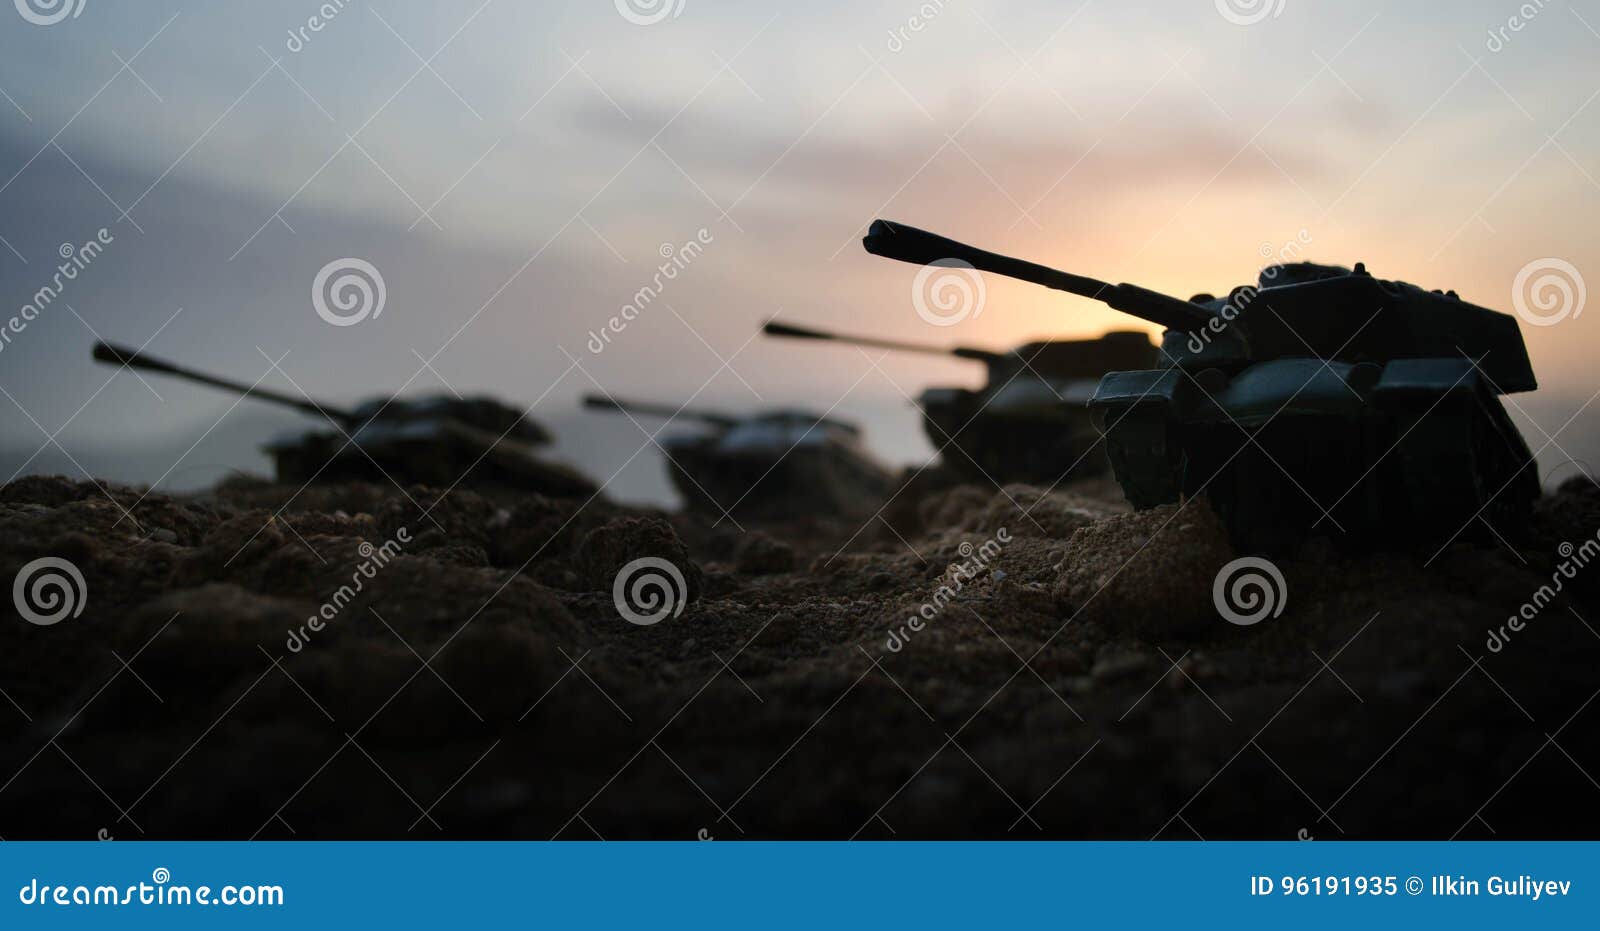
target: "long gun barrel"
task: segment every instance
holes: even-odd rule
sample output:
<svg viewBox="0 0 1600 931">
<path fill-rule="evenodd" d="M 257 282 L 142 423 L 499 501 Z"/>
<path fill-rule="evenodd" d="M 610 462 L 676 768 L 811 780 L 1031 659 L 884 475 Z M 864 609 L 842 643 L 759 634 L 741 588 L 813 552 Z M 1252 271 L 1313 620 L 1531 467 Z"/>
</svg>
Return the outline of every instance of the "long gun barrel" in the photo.
<svg viewBox="0 0 1600 931">
<path fill-rule="evenodd" d="M 230 391 L 245 396 L 291 407 L 311 414 L 328 417 L 338 421 L 348 428 L 356 426 L 361 419 L 348 411 L 289 394 L 199 372 L 148 356 L 136 350 L 97 341 L 92 350 L 93 358 L 101 362 L 170 375 Z"/>
<path fill-rule="evenodd" d="M 763 326 L 763 332 L 768 335 L 781 337 L 840 342 L 893 350 L 952 356 L 959 358 L 989 362 L 1002 358 L 1003 354 L 981 349 L 962 347 L 947 348 L 929 345 L 834 333 L 769 321 Z"/>
<path fill-rule="evenodd" d="M 1203 325 L 1211 319 L 1210 313 L 1195 304 L 1130 284 L 1113 284 L 986 251 L 919 229 L 895 222 L 878 219 L 872 223 L 862 243 L 869 253 L 914 264 L 928 265 L 954 259 L 966 263 L 976 269 L 1022 280 L 1100 301 L 1116 309 L 1162 325 L 1170 329 L 1189 329 Z"/>
<path fill-rule="evenodd" d="M 699 420 L 720 427 L 729 427 L 737 423 L 737 418 L 719 413 L 687 409 L 679 409 L 668 405 L 624 400 L 602 395 L 587 395 L 584 399 L 584 406 L 593 409 L 604 410 L 669 419 L 680 417 Z"/>
</svg>

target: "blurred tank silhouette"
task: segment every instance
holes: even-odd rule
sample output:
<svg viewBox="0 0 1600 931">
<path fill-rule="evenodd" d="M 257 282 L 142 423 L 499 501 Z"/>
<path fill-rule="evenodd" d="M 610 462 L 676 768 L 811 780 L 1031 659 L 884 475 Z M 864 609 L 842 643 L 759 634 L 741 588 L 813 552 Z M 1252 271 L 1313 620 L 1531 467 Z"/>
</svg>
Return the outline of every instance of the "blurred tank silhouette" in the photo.
<svg viewBox="0 0 1600 931">
<path fill-rule="evenodd" d="M 1515 317 L 1460 301 L 1456 294 L 1373 278 L 1359 262 L 1353 269 L 1308 263 L 1269 266 L 1254 285 L 1235 288 L 1224 299 L 1201 294 L 1187 301 L 1125 283 L 1115 285 L 980 250 L 909 226 L 877 220 L 863 241 L 867 252 L 920 265 L 954 258 L 976 268 L 1084 296 L 1165 326 L 1159 368 L 1111 373 L 1102 379 L 1090 403 L 1119 483 L 1131 504 L 1142 509 L 1205 493 L 1241 548 L 1270 551 L 1292 547 L 1314 530 L 1364 545 L 1441 545 L 1462 536 L 1514 533 L 1526 523 L 1539 487 L 1532 455 L 1497 396 L 1538 387 Z"/>
<path fill-rule="evenodd" d="M 324 418 L 330 427 L 308 429 L 272 439 L 261 447 L 273 458 L 278 482 L 287 484 L 364 482 L 383 482 L 385 475 L 400 483 L 450 487 L 458 482 L 474 489 L 534 492 L 554 497 L 591 495 L 598 491 L 596 484 L 567 466 L 538 459 L 533 449 L 551 442 L 549 432 L 512 407 L 487 397 L 428 396 L 412 399 L 374 397 L 347 411 L 311 400 L 190 370 L 122 347 L 97 342 L 92 357 L 103 362 L 170 375 L 293 408 Z"/>
<path fill-rule="evenodd" d="M 1095 339 L 1038 341 L 1003 352 L 963 347 L 946 348 L 865 337 L 842 335 L 769 321 L 763 329 L 767 335 L 827 341 L 960 358 L 985 363 L 988 377 L 983 388 L 935 387 L 925 389 L 916 400 L 924 416 L 924 431 L 936 450 L 951 450 L 942 454 L 943 462 L 964 478 L 984 484 L 1022 482 L 1051 486 L 1070 476 L 1087 476 L 1105 471 L 1107 460 L 1086 406 L 1101 376 L 1116 369 L 1143 368 L 1155 364 L 1156 352 L 1147 334 L 1139 331 L 1116 331 Z"/>
<path fill-rule="evenodd" d="M 863 448 L 857 426 L 801 410 L 774 410 L 744 417 L 592 395 L 585 397 L 586 407 L 662 419 L 690 419 L 710 429 L 670 434 L 658 441 L 667 457 L 670 476 L 688 509 L 720 517 L 725 510 L 736 518 L 782 519 L 815 515 L 868 516 L 885 501 L 893 482 L 892 474 Z"/>
</svg>

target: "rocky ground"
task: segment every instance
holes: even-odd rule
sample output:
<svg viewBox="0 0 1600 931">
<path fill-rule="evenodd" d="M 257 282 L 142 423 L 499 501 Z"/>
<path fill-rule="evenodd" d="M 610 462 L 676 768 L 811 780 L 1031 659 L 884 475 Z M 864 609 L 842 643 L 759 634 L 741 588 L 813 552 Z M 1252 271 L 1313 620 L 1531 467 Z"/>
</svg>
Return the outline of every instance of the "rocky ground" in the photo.
<svg viewBox="0 0 1600 931">
<path fill-rule="evenodd" d="M 1585 568 L 1493 653 L 1486 640 L 1553 578 L 1564 551 L 1600 530 L 1600 493 L 1584 478 L 1541 500 L 1532 535 L 1505 545 L 1458 544 L 1439 554 L 1349 554 L 1315 541 L 1280 566 L 1287 590 L 1284 613 L 1247 627 L 1219 619 L 1211 594 L 1217 570 L 1234 556 L 1204 504 L 1132 514 L 1104 481 L 1059 490 L 949 488 L 903 496 L 873 526 L 817 520 L 758 528 L 537 496 L 499 502 L 470 491 L 352 485 L 295 490 L 240 479 L 202 497 L 181 499 L 36 476 L 0 488 L 0 573 L 10 580 L 43 555 L 68 559 L 83 575 L 83 613 L 47 627 L 24 622 L 7 601 L 0 624 L 0 837 L 421 838 L 1110 837 L 1122 838 L 1569 837 L 1592 833 L 1580 813 L 1598 802 L 1600 576 Z M 618 569 L 640 557 L 664 558 L 682 573 L 682 612 L 647 627 L 622 620 L 612 595 Z"/>
</svg>

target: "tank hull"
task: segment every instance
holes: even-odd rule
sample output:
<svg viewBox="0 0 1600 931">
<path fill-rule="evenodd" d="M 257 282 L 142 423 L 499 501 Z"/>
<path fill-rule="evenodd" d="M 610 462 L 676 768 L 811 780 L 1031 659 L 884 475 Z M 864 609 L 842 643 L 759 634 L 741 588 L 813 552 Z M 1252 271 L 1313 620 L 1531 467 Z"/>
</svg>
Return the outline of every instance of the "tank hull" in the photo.
<svg viewBox="0 0 1600 931">
<path fill-rule="evenodd" d="M 589 496 L 599 490 L 591 480 L 565 465 L 540 459 L 526 444 L 496 437 L 456 422 L 442 422 L 427 428 L 392 431 L 355 431 L 352 441 L 335 432 L 315 432 L 302 435 L 289 442 L 269 444 L 264 450 L 273 458 L 278 481 L 285 484 L 365 482 L 386 483 L 391 479 L 403 485 L 421 484 L 437 487 L 463 486 L 477 489 L 537 493 L 552 497 Z"/>
<path fill-rule="evenodd" d="M 720 518 L 725 510 L 736 519 L 780 520 L 814 516 L 868 517 L 886 501 L 894 480 L 889 472 L 851 448 L 834 444 L 816 444 L 730 455 L 718 448 L 714 440 L 666 445 L 668 473 L 688 510 Z"/>
<path fill-rule="evenodd" d="M 1103 431 L 1113 470 L 1130 503 L 1141 509 L 1205 494 L 1242 550 L 1269 552 L 1291 549 L 1310 535 L 1322 534 L 1351 545 L 1370 548 L 1443 546 L 1455 539 L 1515 538 L 1524 526 L 1539 487 L 1531 452 L 1492 390 L 1482 382 L 1468 359 L 1422 359 L 1355 365 L 1312 359 L 1285 359 L 1256 364 L 1228 380 L 1213 370 L 1198 378 L 1182 369 L 1112 374 L 1105 379 L 1091 406 Z"/>
<path fill-rule="evenodd" d="M 922 405 L 924 431 L 933 448 L 942 450 L 942 461 L 966 480 L 984 485 L 1020 483 L 1052 486 L 1071 478 L 1103 474 L 1108 466 L 1104 446 L 1087 409 L 1064 404 L 1012 410 L 985 408 L 983 396 L 976 392 L 951 392 L 936 400 L 925 395 Z"/>
</svg>

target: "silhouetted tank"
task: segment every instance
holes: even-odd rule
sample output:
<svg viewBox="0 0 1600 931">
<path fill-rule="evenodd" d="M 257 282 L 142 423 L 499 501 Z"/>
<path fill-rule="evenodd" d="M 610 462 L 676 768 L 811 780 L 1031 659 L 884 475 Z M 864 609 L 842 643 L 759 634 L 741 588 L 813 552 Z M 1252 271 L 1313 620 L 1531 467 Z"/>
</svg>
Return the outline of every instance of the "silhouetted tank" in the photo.
<svg viewBox="0 0 1600 931">
<path fill-rule="evenodd" d="M 910 227 L 878 220 L 863 242 L 870 253 L 920 264 L 953 257 L 985 270 L 1085 296 L 1164 326 L 1161 368 L 1106 374 L 1090 401 L 1117 478 L 1131 504 L 1142 509 L 1205 493 L 1240 547 L 1264 550 L 1289 548 L 1314 530 L 1365 544 L 1444 544 L 1459 537 L 1512 532 L 1525 522 L 1539 487 L 1532 455 L 1497 396 L 1538 387 L 1515 317 L 1463 302 L 1454 294 L 1372 277 L 1359 262 L 1353 269 L 1309 263 L 1270 266 L 1255 285 L 1235 288 L 1223 299 L 1200 294 L 1188 302 L 1129 284 L 1112 284 L 983 251 Z"/>
<path fill-rule="evenodd" d="M 668 420 L 680 418 L 700 422 L 706 429 L 669 434 L 659 441 L 674 485 L 690 510 L 719 517 L 781 519 L 818 515 L 866 516 L 885 502 L 893 480 L 891 473 L 864 449 L 857 426 L 805 411 L 781 409 L 743 417 L 591 395 L 585 398 L 586 407 Z"/>
<path fill-rule="evenodd" d="M 429 396 L 412 399 L 375 397 L 348 411 L 316 401 L 186 369 L 127 348 L 97 342 L 92 353 L 95 360 L 170 375 L 290 407 L 325 419 L 329 428 L 298 431 L 270 440 L 261 447 L 273 458 L 278 481 L 287 484 L 365 482 L 416 484 L 450 487 L 458 483 L 475 488 L 539 493 L 551 496 L 586 496 L 596 493 L 597 485 L 568 466 L 537 458 L 533 449 L 551 442 L 549 432 L 514 408 L 488 397 Z"/>
<path fill-rule="evenodd" d="M 1003 352 L 963 347 L 946 348 L 866 337 L 842 335 L 769 321 L 763 329 L 768 335 L 840 342 L 871 347 L 948 356 L 982 362 L 987 367 L 987 381 L 979 390 L 942 386 L 925 389 L 916 400 L 924 416 L 924 432 L 947 465 L 967 479 L 984 484 L 1020 482 L 1053 485 L 1069 477 L 1102 473 L 1107 465 L 1103 449 L 1085 406 L 1102 375 L 1113 370 L 1155 365 L 1156 352 L 1147 335 L 1138 331 L 1115 331 L 1094 339 L 1037 341 Z"/>
</svg>

